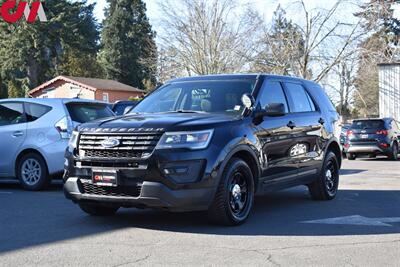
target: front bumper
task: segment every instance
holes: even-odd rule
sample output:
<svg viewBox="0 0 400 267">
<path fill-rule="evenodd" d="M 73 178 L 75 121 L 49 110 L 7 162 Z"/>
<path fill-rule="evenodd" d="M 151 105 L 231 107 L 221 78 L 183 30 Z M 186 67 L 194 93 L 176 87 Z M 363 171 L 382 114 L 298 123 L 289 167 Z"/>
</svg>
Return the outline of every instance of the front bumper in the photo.
<svg viewBox="0 0 400 267">
<path fill-rule="evenodd" d="M 90 201 L 105 204 L 111 204 L 124 207 L 157 208 L 173 211 L 191 211 L 208 209 L 214 198 L 219 181 L 219 171 L 220 163 L 217 158 L 220 151 L 219 147 L 212 146 L 207 149 L 194 151 L 182 149 L 172 150 L 156 150 L 148 159 L 88 159 L 73 155 L 72 151 L 67 150 L 65 155 L 64 190 L 66 197 L 77 203 Z M 118 172 L 118 186 L 113 189 L 107 188 L 95 188 L 92 182 L 92 176 L 93 170 L 110 170 Z M 138 194 L 127 193 L 123 190 L 129 190 L 136 187 L 140 187 Z"/>
<path fill-rule="evenodd" d="M 64 188 L 64 193 L 67 198 L 75 202 L 95 202 L 125 207 L 154 208 L 180 212 L 186 211 L 205 210 L 209 207 L 211 201 L 215 193 L 212 188 L 190 189 L 173 190 L 161 183 L 157 182 L 143 181 L 140 192 L 138 196 L 120 196 L 85 194 L 82 189 L 82 184 L 79 178 L 75 177 L 70 177 L 65 181 Z"/>
</svg>

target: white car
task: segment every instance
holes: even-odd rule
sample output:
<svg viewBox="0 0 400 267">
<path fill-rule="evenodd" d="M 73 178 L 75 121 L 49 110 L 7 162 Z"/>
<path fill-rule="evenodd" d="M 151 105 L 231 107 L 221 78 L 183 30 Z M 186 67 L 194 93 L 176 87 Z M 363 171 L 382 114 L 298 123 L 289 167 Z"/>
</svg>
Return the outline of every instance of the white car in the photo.
<svg viewBox="0 0 400 267">
<path fill-rule="evenodd" d="M 0 179 L 18 179 L 24 188 L 30 190 L 40 190 L 50 183 L 52 176 L 62 173 L 64 166 L 64 154 L 74 127 L 80 124 L 97 119 L 114 116 L 114 114 L 106 103 L 89 100 L 75 99 L 37 99 L 28 98 L 24 99 L 6 99 L 0 100 Z"/>
</svg>

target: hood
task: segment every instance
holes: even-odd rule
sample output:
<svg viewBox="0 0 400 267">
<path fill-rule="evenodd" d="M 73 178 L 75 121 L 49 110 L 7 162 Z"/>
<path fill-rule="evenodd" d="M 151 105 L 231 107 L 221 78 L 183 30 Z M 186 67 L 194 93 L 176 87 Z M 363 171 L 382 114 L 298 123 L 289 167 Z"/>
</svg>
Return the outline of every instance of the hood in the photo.
<svg viewBox="0 0 400 267">
<path fill-rule="evenodd" d="M 102 131 L 98 129 L 104 129 L 105 132 L 114 131 L 122 132 L 134 129 L 146 131 L 177 131 L 198 130 L 216 127 L 220 125 L 239 120 L 241 116 L 237 115 L 201 113 L 181 113 L 175 112 L 173 113 L 161 113 L 143 114 L 127 115 L 120 117 L 109 118 L 98 120 L 83 124 L 79 128 L 80 131 Z"/>
</svg>

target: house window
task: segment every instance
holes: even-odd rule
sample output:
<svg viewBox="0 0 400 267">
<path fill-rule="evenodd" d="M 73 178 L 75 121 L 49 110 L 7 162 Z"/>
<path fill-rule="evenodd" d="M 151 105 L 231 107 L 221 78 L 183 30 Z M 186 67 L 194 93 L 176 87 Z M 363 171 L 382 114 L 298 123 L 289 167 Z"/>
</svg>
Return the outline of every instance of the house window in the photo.
<svg viewBox="0 0 400 267">
<path fill-rule="evenodd" d="M 109 102 L 109 94 L 107 93 L 103 93 L 103 101 L 105 102 Z"/>
</svg>

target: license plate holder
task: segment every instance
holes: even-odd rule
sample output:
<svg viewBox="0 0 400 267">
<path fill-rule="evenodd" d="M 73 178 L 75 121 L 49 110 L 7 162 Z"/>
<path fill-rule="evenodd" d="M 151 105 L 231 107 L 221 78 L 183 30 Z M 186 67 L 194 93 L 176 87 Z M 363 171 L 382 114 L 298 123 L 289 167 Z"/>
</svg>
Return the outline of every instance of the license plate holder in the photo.
<svg viewBox="0 0 400 267">
<path fill-rule="evenodd" d="M 118 171 L 116 170 L 93 170 L 92 173 L 92 183 L 98 185 L 103 186 L 107 186 L 116 187 L 118 184 Z"/>
<path fill-rule="evenodd" d="M 361 138 L 364 139 L 368 139 L 369 135 L 367 134 L 361 134 Z"/>
</svg>

